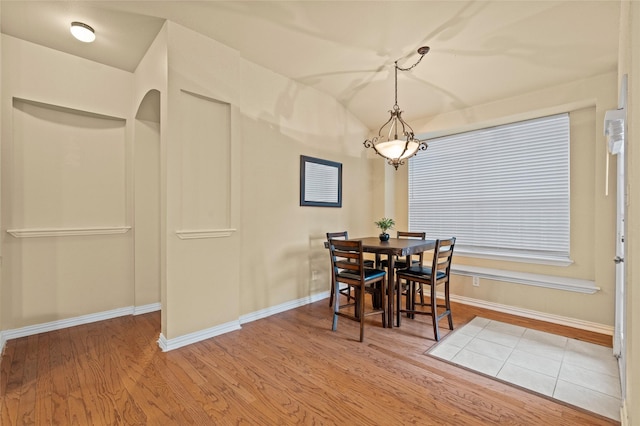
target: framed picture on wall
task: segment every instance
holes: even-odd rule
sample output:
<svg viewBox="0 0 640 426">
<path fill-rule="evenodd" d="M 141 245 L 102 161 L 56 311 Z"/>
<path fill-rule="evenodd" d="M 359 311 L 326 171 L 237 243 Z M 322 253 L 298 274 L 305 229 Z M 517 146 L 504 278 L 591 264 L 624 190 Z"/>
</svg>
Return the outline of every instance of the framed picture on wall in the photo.
<svg viewBox="0 0 640 426">
<path fill-rule="evenodd" d="M 335 207 L 342 207 L 342 164 L 336 162 L 300 155 L 300 206 Z"/>
</svg>

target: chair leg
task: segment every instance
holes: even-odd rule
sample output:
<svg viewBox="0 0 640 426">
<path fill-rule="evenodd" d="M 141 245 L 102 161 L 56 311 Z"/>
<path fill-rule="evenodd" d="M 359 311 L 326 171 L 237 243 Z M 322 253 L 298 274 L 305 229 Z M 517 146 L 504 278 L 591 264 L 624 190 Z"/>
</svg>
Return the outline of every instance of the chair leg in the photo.
<svg viewBox="0 0 640 426">
<path fill-rule="evenodd" d="M 453 325 L 451 309 L 450 302 L 449 283 L 447 281 L 445 284 L 445 305 L 448 313 L 448 317 L 449 329 L 452 330 L 454 329 Z"/>
<path fill-rule="evenodd" d="M 401 301 L 402 293 L 401 280 L 396 275 L 395 279 L 394 288 L 395 301 L 396 305 L 395 310 L 396 322 L 398 328 L 401 324 L 401 314 L 400 310 L 401 306 Z"/>
<path fill-rule="evenodd" d="M 333 319 L 332 330 L 335 331 L 337 330 L 338 313 L 339 309 L 339 295 L 338 286 L 334 284 L 332 290 L 332 298 L 336 301 L 333 305 L 334 314 L 333 315 Z"/>
<path fill-rule="evenodd" d="M 412 312 L 407 312 L 407 317 L 415 320 L 415 313 L 412 311 L 415 311 L 416 300 L 415 299 L 415 294 L 417 286 L 421 284 L 414 281 L 408 281 L 406 301 L 407 310 L 409 310 Z"/>
<path fill-rule="evenodd" d="M 388 284 L 385 276 L 381 282 L 381 291 L 380 289 L 381 297 L 381 306 L 383 310 L 382 315 L 382 322 L 383 328 L 387 328 L 387 315 L 388 311 L 387 290 L 387 286 Z"/>
<path fill-rule="evenodd" d="M 431 284 L 430 288 L 431 308 L 431 315 L 433 324 L 434 336 L 436 341 L 439 341 L 440 339 L 438 324 L 437 303 L 435 286 Z"/>
<path fill-rule="evenodd" d="M 363 342 L 364 334 L 364 297 L 365 293 L 364 288 L 360 288 L 357 292 L 357 296 L 359 301 L 357 308 L 358 312 L 358 317 L 360 325 L 360 342 Z"/>
<path fill-rule="evenodd" d="M 333 306 L 335 289 L 336 284 L 332 273 L 331 286 L 331 288 L 329 302 L 329 306 L 331 307 Z"/>
</svg>

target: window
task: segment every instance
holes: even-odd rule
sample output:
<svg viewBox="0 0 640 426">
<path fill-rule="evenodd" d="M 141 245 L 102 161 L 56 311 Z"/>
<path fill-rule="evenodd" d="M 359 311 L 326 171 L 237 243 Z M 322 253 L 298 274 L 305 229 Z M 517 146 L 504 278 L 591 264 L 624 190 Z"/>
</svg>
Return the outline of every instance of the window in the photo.
<svg viewBox="0 0 640 426">
<path fill-rule="evenodd" d="M 570 206 L 569 187 L 569 114 L 561 114 L 432 139 L 427 150 L 409 161 L 409 227 L 411 231 L 425 231 L 430 238 L 456 236 L 456 249 L 460 254 L 474 256 L 529 261 L 569 263 Z"/>
</svg>

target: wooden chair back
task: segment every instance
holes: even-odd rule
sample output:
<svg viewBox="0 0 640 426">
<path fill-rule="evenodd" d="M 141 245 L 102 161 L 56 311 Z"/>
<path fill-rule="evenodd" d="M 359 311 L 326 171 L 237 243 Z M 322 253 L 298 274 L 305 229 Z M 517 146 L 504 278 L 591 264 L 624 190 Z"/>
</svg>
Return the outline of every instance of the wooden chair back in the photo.
<svg viewBox="0 0 640 426">
<path fill-rule="evenodd" d="M 326 233 L 327 241 L 331 240 L 332 239 L 342 239 L 347 240 L 348 238 L 348 231 L 343 231 L 339 232 L 328 232 Z"/>
<path fill-rule="evenodd" d="M 454 236 L 448 239 L 440 239 L 436 241 L 436 245 L 434 252 L 431 271 L 432 273 L 432 282 L 435 284 L 439 284 L 445 281 L 449 281 L 452 258 L 456 239 Z"/>
<path fill-rule="evenodd" d="M 357 285 L 364 282 L 364 263 L 362 245 L 362 241 L 356 240 L 349 240 L 335 239 L 331 238 L 329 241 L 329 247 L 332 264 L 332 271 L 334 280 L 348 284 Z"/>
<path fill-rule="evenodd" d="M 415 232 L 401 231 L 397 231 L 397 238 L 419 239 L 426 240 L 426 232 Z M 422 252 L 418 253 L 420 254 L 414 255 L 418 258 L 420 266 L 421 264 L 422 266 L 424 257 Z M 405 265 L 408 267 L 412 265 L 411 261 L 412 257 L 411 255 L 406 257 Z"/>
</svg>

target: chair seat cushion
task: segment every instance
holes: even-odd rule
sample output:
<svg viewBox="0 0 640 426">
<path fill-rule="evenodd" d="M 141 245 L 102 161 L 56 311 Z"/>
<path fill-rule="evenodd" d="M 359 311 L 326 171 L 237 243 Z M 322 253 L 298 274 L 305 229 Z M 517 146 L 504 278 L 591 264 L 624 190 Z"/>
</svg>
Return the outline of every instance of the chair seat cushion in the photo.
<svg viewBox="0 0 640 426">
<path fill-rule="evenodd" d="M 364 268 L 364 272 L 365 280 L 371 280 L 369 279 L 379 278 L 385 275 L 386 271 L 373 268 Z M 357 275 L 349 272 L 339 272 L 338 277 L 346 278 L 351 279 L 357 279 L 361 278 Z"/>
<path fill-rule="evenodd" d="M 432 270 L 430 267 L 418 266 L 412 266 L 412 267 L 405 269 L 400 270 L 397 272 L 398 276 L 402 275 L 407 276 L 414 276 L 420 278 L 428 278 L 431 276 Z M 446 273 L 442 271 L 438 271 L 436 275 L 436 279 L 438 280 L 446 277 Z"/>
</svg>

